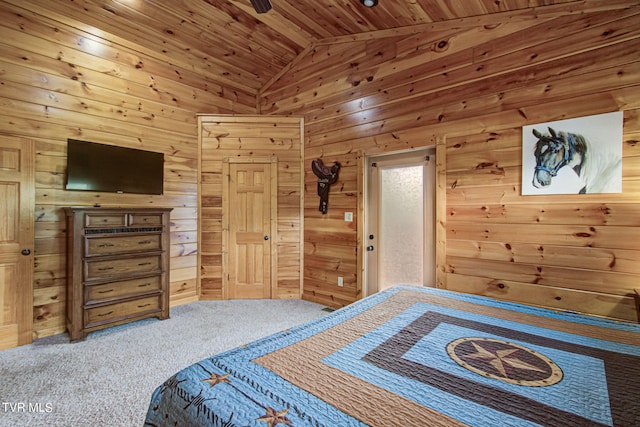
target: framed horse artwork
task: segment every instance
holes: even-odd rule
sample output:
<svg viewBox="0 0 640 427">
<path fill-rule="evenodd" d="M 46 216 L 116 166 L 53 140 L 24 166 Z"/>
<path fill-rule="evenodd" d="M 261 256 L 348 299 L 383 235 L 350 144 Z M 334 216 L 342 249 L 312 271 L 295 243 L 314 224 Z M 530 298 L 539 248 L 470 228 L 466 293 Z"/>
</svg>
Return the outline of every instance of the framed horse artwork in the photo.
<svg viewBox="0 0 640 427">
<path fill-rule="evenodd" d="M 622 189 L 622 154 L 623 112 L 614 112 L 603 114 L 523 126 L 522 187 L 522 195 L 609 193 L 620 193 Z"/>
</svg>

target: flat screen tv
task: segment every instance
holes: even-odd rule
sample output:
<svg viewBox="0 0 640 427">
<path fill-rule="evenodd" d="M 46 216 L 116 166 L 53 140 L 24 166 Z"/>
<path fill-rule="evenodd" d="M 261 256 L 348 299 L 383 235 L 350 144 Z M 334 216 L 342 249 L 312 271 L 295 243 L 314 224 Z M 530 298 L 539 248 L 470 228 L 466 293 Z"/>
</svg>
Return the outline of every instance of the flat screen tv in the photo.
<svg viewBox="0 0 640 427">
<path fill-rule="evenodd" d="M 131 193 L 159 195 L 163 193 L 164 154 L 155 152 L 96 143 L 72 139 L 68 139 L 67 152 L 67 172 L 66 189 L 102 192 Z"/>
</svg>

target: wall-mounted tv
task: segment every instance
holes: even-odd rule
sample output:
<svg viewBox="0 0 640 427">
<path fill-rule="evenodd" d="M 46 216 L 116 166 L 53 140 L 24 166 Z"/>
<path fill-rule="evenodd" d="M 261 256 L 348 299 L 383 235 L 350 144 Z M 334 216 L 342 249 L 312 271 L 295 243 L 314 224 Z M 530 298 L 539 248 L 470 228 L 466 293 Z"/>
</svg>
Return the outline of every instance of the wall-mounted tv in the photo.
<svg viewBox="0 0 640 427">
<path fill-rule="evenodd" d="M 163 193 L 164 154 L 155 152 L 96 143 L 72 139 L 68 139 L 67 152 L 67 172 L 66 189 L 102 192 L 130 193 L 159 195 Z"/>
</svg>

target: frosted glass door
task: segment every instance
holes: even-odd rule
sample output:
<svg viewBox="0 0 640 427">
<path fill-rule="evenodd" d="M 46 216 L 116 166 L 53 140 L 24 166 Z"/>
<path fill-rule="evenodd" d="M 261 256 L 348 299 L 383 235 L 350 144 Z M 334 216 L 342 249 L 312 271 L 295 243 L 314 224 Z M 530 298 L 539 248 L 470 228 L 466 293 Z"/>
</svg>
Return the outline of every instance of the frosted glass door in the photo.
<svg viewBox="0 0 640 427">
<path fill-rule="evenodd" d="M 424 243 L 424 181 L 423 166 L 418 166 L 381 168 L 380 173 L 380 201 L 379 226 L 379 239 L 378 278 L 381 290 L 396 284 L 423 285 Z"/>
<path fill-rule="evenodd" d="M 365 246 L 366 294 L 369 295 L 397 284 L 404 284 L 420 286 L 435 286 L 435 149 L 426 149 L 414 152 L 372 157 L 367 160 L 367 171 L 365 213 Z"/>
</svg>

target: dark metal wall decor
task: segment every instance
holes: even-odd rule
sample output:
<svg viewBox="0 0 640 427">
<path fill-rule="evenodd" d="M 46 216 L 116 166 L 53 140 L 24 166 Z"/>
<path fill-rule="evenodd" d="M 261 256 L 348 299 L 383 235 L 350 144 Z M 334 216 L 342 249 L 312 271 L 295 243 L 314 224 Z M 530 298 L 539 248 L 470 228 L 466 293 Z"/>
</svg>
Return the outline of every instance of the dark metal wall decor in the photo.
<svg viewBox="0 0 640 427">
<path fill-rule="evenodd" d="M 312 160 L 311 166 L 314 173 L 318 178 L 317 192 L 320 197 L 320 201 L 319 210 L 324 214 L 326 214 L 328 209 L 328 198 L 329 186 L 337 181 L 338 177 L 338 173 L 341 166 L 340 162 L 335 162 L 333 166 L 329 167 L 324 165 L 322 159 Z"/>
</svg>

